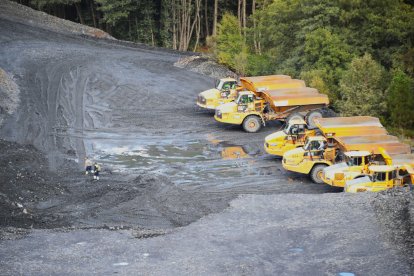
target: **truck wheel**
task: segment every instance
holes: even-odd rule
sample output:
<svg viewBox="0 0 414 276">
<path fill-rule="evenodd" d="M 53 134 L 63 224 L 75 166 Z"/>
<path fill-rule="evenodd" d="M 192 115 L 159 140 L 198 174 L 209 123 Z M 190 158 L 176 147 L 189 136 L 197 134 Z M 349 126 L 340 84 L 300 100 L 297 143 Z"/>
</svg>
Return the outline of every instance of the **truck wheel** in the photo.
<svg viewBox="0 0 414 276">
<path fill-rule="evenodd" d="M 322 184 L 324 183 L 322 179 L 322 174 L 323 170 L 326 166 L 327 165 L 319 164 L 314 166 L 310 173 L 310 177 L 314 183 L 318 184 Z"/>
<path fill-rule="evenodd" d="M 285 121 L 286 121 L 286 124 L 289 124 L 291 120 L 296 119 L 302 119 L 303 121 L 304 117 L 304 116 L 299 113 L 293 113 L 291 114 L 287 117 Z"/>
<path fill-rule="evenodd" d="M 318 110 L 314 110 L 310 112 L 309 112 L 306 117 L 306 122 L 309 128 L 316 128 L 315 119 L 323 118 L 323 116 L 322 111 Z"/>
<path fill-rule="evenodd" d="M 246 132 L 253 133 L 259 131 L 262 125 L 262 123 L 260 117 L 253 115 L 249 115 L 251 116 L 247 116 L 243 122 L 243 127 Z"/>
<path fill-rule="evenodd" d="M 323 117 L 326 118 L 334 117 L 338 117 L 338 114 L 334 111 L 329 108 L 325 107 L 327 108 L 322 108 Z"/>
</svg>

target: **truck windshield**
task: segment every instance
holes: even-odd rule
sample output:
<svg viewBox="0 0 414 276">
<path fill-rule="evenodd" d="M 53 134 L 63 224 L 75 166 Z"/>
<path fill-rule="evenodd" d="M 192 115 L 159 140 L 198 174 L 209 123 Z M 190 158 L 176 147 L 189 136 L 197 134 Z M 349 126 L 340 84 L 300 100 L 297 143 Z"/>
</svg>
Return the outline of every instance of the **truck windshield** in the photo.
<svg viewBox="0 0 414 276">
<path fill-rule="evenodd" d="M 316 150 L 323 150 L 325 146 L 325 142 L 322 140 L 318 141 L 318 140 L 309 141 L 311 140 L 306 140 L 305 144 L 303 148 L 307 151 Z"/>
<path fill-rule="evenodd" d="M 292 125 L 286 124 L 283 130 L 283 131 L 285 134 L 289 134 L 289 130 L 291 126 Z"/>
<path fill-rule="evenodd" d="M 223 86 L 224 82 L 223 80 L 217 80 L 216 83 L 216 89 L 221 90 Z"/>
<path fill-rule="evenodd" d="M 362 164 L 363 158 L 364 157 L 347 157 L 347 158 L 346 162 L 348 166 L 360 166 Z"/>
<path fill-rule="evenodd" d="M 375 172 L 373 177 L 373 181 L 375 182 L 379 182 L 387 180 L 386 179 L 386 172 Z"/>
<path fill-rule="evenodd" d="M 311 143 L 312 142 L 307 139 L 305 142 L 305 144 L 303 148 L 305 149 L 303 150 L 310 150 Z"/>
<path fill-rule="evenodd" d="M 241 99 L 243 95 L 239 95 L 235 102 L 237 103 L 235 104 L 240 104 L 241 103 Z"/>
<path fill-rule="evenodd" d="M 253 103 L 254 101 L 254 97 L 255 96 L 251 95 L 241 94 L 243 95 L 239 95 L 239 96 L 235 102 L 237 103 L 235 104 L 241 105 L 245 105 L 249 103 Z"/>
</svg>

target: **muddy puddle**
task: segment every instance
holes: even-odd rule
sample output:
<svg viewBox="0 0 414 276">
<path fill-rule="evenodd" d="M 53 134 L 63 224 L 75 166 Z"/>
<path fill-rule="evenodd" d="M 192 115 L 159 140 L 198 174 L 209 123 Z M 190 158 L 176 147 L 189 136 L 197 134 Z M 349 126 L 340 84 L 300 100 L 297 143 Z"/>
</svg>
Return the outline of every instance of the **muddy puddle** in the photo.
<svg viewBox="0 0 414 276">
<path fill-rule="evenodd" d="M 85 137 L 84 142 L 87 156 L 96 161 L 112 172 L 120 172 L 124 174 L 137 175 L 148 173 L 167 176 L 174 180 L 174 184 L 202 184 L 216 182 L 218 178 L 224 186 L 228 180 L 228 185 L 236 178 L 248 181 L 250 177 L 254 178 L 260 175 L 274 175 L 276 171 L 275 161 L 264 158 L 264 154 L 255 146 L 251 145 L 242 146 L 212 138 L 208 135 L 199 137 L 199 139 L 186 139 L 182 137 L 170 137 L 166 138 L 154 137 L 134 137 L 126 135 L 100 133 L 98 137 Z"/>
</svg>

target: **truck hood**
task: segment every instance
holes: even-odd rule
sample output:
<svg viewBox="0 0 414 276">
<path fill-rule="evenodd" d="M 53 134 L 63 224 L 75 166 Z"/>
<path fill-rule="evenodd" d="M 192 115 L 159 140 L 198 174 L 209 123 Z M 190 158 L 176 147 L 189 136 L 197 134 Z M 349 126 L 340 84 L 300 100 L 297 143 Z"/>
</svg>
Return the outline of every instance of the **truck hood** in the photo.
<svg viewBox="0 0 414 276">
<path fill-rule="evenodd" d="M 288 151 L 283 155 L 286 157 L 296 156 L 300 155 L 298 156 L 303 156 L 303 155 L 305 151 L 303 148 L 304 147 L 299 147 Z"/>
<path fill-rule="evenodd" d="M 216 108 L 216 110 L 221 112 L 222 114 L 229 113 L 237 112 L 237 104 L 234 102 L 230 102 L 221 105 Z"/>
<path fill-rule="evenodd" d="M 304 155 L 305 151 L 302 146 L 288 151 L 284 153 L 283 158 L 283 162 L 286 164 L 295 166 L 302 162 L 304 159 Z"/>
<path fill-rule="evenodd" d="M 344 172 L 348 167 L 348 165 L 344 162 L 342 162 L 337 164 L 329 166 L 323 169 L 323 172 L 326 178 L 330 179 L 334 179 L 336 173 L 340 172 Z"/>
<path fill-rule="evenodd" d="M 199 94 L 199 95 L 204 97 L 206 99 L 215 99 L 220 98 L 220 91 L 217 89 L 213 88 L 213 89 L 206 90 L 200 93 Z"/>
<path fill-rule="evenodd" d="M 283 131 L 280 131 L 273 133 L 265 137 L 265 142 L 269 143 L 279 143 L 284 141 L 286 137 L 286 133 Z"/>
<path fill-rule="evenodd" d="M 372 181 L 370 177 L 366 176 L 365 177 L 349 180 L 345 182 L 345 191 L 346 191 L 351 188 L 355 188 L 356 187 L 361 186 L 361 187 L 370 183 L 372 183 Z"/>
</svg>

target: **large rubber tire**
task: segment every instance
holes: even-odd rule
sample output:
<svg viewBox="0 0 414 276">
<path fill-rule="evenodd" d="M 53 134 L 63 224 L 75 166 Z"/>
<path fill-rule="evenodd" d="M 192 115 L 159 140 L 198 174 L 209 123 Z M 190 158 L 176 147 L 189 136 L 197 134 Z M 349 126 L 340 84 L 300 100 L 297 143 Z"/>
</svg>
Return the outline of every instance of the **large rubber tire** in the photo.
<svg viewBox="0 0 414 276">
<path fill-rule="evenodd" d="M 302 119 L 303 121 L 304 117 L 302 114 L 298 113 L 293 113 L 291 114 L 287 117 L 285 121 L 286 121 L 286 124 L 289 124 L 290 120 L 295 119 Z"/>
<path fill-rule="evenodd" d="M 262 125 L 262 123 L 261 118 L 255 115 L 250 115 L 246 117 L 243 122 L 243 128 L 246 132 L 253 133 L 258 132 L 260 129 Z"/>
<path fill-rule="evenodd" d="M 310 177 L 313 182 L 317 184 L 322 184 L 324 183 L 321 177 L 322 172 L 325 167 L 327 167 L 327 165 L 322 164 L 318 164 L 313 167 L 310 173 Z"/>
<path fill-rule="evenodd" d="M 326 118 L 334 117 L 338 117 L 338 114 L 334 111 L 331 109 L 327 107 L 321 109 L 323 114 L 323 117 Z"/>
<path fill-rule="evenodd" d="M 316 119 L 323 118 L 323 114 L 322 110 L 312 110 L 314 111 L 310 111 L 306 116 L 306 122 L 308 126 L 308 128 L 312 129 L 317 127 L 314 120 Z"/>
</svg>

